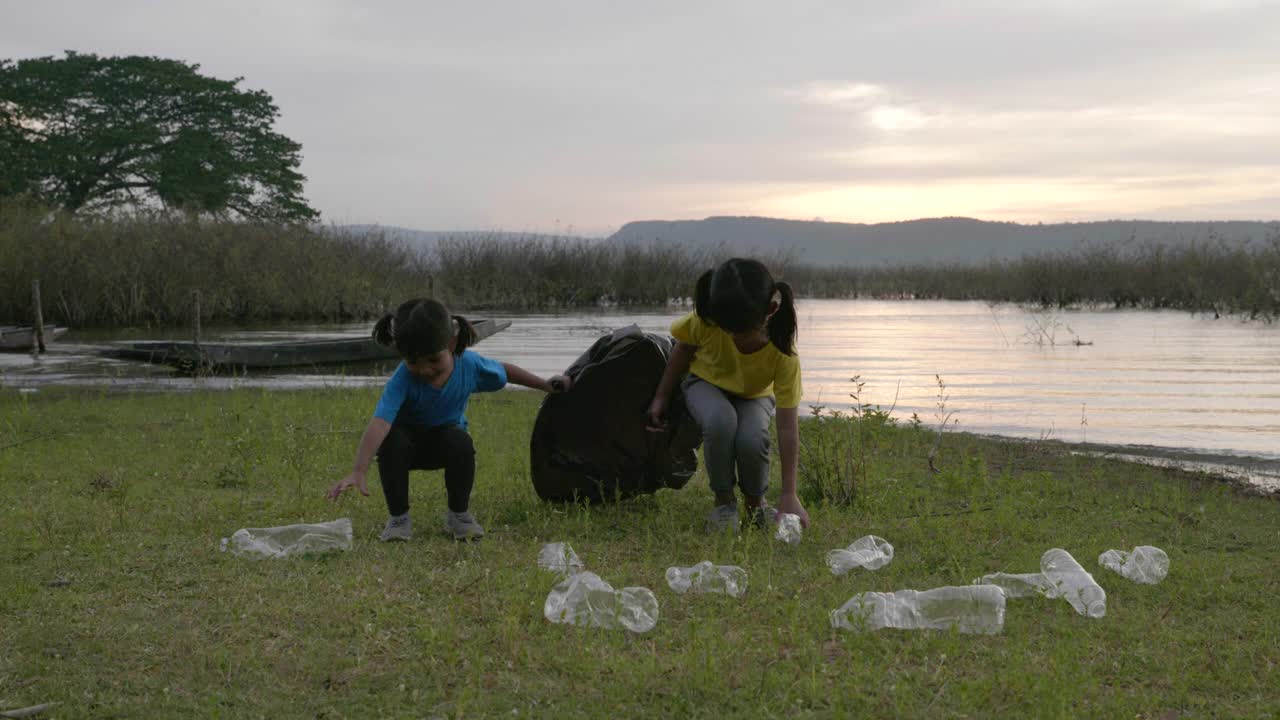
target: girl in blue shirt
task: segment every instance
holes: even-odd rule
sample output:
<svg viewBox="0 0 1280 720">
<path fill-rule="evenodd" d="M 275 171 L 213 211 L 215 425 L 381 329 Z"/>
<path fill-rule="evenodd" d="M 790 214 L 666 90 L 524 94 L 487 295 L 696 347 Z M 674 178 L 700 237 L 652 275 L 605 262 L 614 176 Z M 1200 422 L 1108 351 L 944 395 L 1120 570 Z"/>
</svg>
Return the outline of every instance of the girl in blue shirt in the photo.
<svg viewBox="0 0 1280 720">
<path fill-rule="evenodd" d="M 385 386 L 379 402 L 359 444 L 352 472 L 328 490 L 327 497 L 333 500 L 352 487 L 368 497 L 366 474 L 375 453 L 390 518 L 379 537 L 383 541 L 411 539 L 412 529 L 409 511 L 408 475 L 411 469 L 443 469 L 448 498 L 446 528 L 456 540 L 480 539 L 485 532 L 467 509 L 475 475 L 475 453 L 464 413 L 471 393 L 500 391 L 508 382 L 548 392 L 568 390 L 570 379 L 560 376 L 542 379 L 517 366 L 484 357 L 467 349 L 474 336 L 470 323 L 433 299 L 414 299 L 400 305 L 394 315 L 387 314 L 374 326 L 373 337 L 381 344 L 395 347 L 403 360 Z"/>
</svg>

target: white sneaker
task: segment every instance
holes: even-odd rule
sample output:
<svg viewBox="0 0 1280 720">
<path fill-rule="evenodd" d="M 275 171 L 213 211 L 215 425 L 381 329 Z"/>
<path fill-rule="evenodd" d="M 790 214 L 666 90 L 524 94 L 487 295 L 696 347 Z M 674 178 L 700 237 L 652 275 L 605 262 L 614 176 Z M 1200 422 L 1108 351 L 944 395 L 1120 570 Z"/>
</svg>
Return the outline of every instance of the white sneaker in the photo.
<svg viewBox="0 0 1280 720">
<path fill-rule="evenodd" d="M 412 521 L 407 513 L 400 516 L 394 516 L 389 518 L 378 539 L 383 542 L 396 541 L 406 541 L 412 539 Z"/>
<path fill-rule="evenodd" d="M 484 536 L 484 531 L 471 514 L 465 511 L 458 513 L 449 510 L 446 519 L 446 530 L 458 541 L 478 540 Z"/>
<path fill-rule="evenodd" d="M 740 530 L 740 519 L 737 502 L 715 506 L 707 516 L 706 525 L 709 532 L 720 532 L 726 530 L 730 530 L 736 533 Z"/>
</svg>

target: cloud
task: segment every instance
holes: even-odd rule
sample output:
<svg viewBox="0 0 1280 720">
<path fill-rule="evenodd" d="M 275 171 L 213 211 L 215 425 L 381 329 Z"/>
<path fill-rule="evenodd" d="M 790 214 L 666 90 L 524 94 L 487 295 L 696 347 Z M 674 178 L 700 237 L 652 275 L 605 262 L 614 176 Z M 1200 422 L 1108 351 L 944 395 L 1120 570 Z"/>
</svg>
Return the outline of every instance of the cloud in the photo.
<svg viewBox="0 0 1280 720">
<path fill-rule="evenodd" d="M 855 82 L 841 85 L 834 85 L 818 83 L 811 84 L 797 91 L 787 91 L 782 94 L 796 96 L 818 104 L 840 106 L 852 106 L 856 108 L 862 108 L 869 104 L 879 100 L 887 94 L 882 86 L 870 83 Z"/>
<path fill-rule="evenodd" d="M 0 28 L 0 45 L 10 57 L 77 51 L 152 54 L 194 61 L 217 77 L 245 76 L 245 86 L 269 91 L 282 109 L 279 129 L 302 143 L 308 195 L 329 218 L 435 228 L 549 229 L 556 221 L 602 232 L 632 219 L 771 213 L 838 219 L 949 214 L 1047 219 L 1115 215 L 1173 217 L 1193 210 L 1253 217 L 1278 195 L 1268 177 L 1280 169 L 1280 67 L 1274 62 L 1280 3 L 1218 0 L 1044 1 L 1014 3 L 907 0 L 891 4 L 714 0 L 704 3 L 497 2 L 485 5 L 331 0 L 227 3 L 47 0 L 10 7 Z"/>
<path fill-rule="evenodd" d="M 928 119 L 922 114 L 908 107 L 888 105 L 876 105 L 866 110 L 866 117 L 872 126 L 887 132 L 893 132 L 919 129 L 928 123 Z"/>
<path fill-rule="evenodd" d="M 811 83 L 798 89 L 784 90 L 779 94 L 783 97 L 797 98 L 803 102 L 847 112 L 858 117 L 869 126 L 885 132 L 895 132 L 917 129 L 929 123 L 925 113 L 906 104 L 894 104 L 890 91 L 881 85 L 864 82 L 851 82 L 843 84 Z"/>
</svg>

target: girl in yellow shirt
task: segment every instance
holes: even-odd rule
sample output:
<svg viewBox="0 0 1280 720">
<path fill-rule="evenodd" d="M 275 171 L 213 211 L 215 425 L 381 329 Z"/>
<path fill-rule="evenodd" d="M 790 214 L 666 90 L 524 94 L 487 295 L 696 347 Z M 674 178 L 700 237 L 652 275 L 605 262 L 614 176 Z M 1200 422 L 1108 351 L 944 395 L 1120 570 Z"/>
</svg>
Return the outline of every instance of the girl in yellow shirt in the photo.
<svg viewBox="0 0 1280 720">
<path fill-rule="evenodd" d="M 704 462 L 716 502 L 707 519 L 710 530 L 739 529 L 740 521 L 735 485 L 742 490 L 750 521 L 763 527 L 779 513 L 796 513 L 807 528 L 808 516 L 797 496 L 798 410 L 802 392 L 799 361 L 794 348 L 797 325 L 792 288 L 787 283 L 776 281 L 760 261 L 734 258 L 705 273 L 697 280 L 694 311 L 674 322 L 670 329 L 677 342 L 647 412 L 651 429 L 662 431 L 670 394 L 679 382 L 689 413 L 702 429 Z M 776 408 L 782 491 L 775 512 L 764 498 L 769 482 L 770 444 L 769 423 Z"/>
</svg>

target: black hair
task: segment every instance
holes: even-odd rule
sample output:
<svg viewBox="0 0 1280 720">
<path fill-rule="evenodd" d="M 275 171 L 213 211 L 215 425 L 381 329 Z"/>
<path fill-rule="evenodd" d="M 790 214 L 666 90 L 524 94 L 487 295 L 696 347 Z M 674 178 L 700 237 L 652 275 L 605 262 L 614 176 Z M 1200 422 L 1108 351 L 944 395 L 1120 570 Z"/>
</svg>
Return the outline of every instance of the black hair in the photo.
<svg viewBox="0 0 1280 720">
<path fill-rule="evenodd" d="M 460 355 L 475 341 L 475 330 L 465 317 L 451 314 L 446 306 L 433 299 L 418 298 L 402 303 L 393 314 L 387 314 L 377 321 L 372 332 L 373 339 L 381 345 L 395 348 L 400 355 L 409 362 L 414 362 L 420 357 L 432 355 L 446 349 L 451 339 L 456 338 L 453 354 Z"/>
<path fill-rule="evenodd" d="M 695 310 L 698 316 L 732 333 L 754 331 L 767 323 L 768 339 L 784 354 L 793 355 L 797 326 L 793 291 L 789 283 L 776 281 L 763 263 L 752 259 L 732 258 L 705 272 L 698 279 L 695 290 Z M 775 292 L 781 297 L 778 310 L 771 316 L 767 313 Z"/>
</svg>

